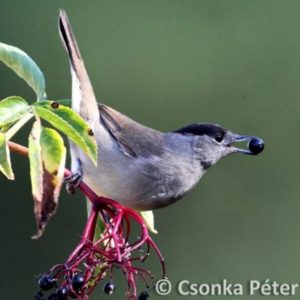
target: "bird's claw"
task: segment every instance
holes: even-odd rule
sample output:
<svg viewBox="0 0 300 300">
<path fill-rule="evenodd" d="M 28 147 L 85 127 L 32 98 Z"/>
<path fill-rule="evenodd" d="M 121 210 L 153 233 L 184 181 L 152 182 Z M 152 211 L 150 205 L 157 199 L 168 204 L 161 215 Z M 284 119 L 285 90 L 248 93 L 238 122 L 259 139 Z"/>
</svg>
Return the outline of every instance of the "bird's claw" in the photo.
<svg viewBox="0 0 300 300">
<path fill-rule="evenodd" d="M 66 183 L 66 189 L 68 193 L 73 194 L 75 193 L 75 190 L 79 185 L 82 181 L 82 172 L 79 170 L 77 170 L 64 178 L 64 182 Z"/>
</svg>

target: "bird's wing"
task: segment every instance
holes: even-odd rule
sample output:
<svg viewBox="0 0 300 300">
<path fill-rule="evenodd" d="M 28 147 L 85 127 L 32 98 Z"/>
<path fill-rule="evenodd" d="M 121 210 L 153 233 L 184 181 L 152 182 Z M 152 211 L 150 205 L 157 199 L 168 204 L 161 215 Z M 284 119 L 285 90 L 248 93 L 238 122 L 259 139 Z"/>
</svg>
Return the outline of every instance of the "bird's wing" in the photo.
<svg viewBox="0 0 300 300">
<path fill-rule="evenodd" d="M 163 152 L 163 144 L 164 142 L 163 133 L 142 125 L 136 122 L 131 119 L 108 106 L 99 103 L 100 119 L 103 125 L 111 135 L 118 145 L 123 153 L 130 156 L 134 158 L 154 156 L 160 156 Z"/>
<path fill-rule="evenodd" d="M 84 119 L 93 127 L 94 122 L 99 122 L 99 112 L 97 107 L 97 103 L 93 89 L 78 47 L 75 36 L 74 35 L 69 21 L 67 15 L 65 11 L 61 10 L 59 15 L 58 26 L 62 42 L 67 53 L 69 58 L 71 68 L 72 80 L 72 108 Z"/>
</svg>

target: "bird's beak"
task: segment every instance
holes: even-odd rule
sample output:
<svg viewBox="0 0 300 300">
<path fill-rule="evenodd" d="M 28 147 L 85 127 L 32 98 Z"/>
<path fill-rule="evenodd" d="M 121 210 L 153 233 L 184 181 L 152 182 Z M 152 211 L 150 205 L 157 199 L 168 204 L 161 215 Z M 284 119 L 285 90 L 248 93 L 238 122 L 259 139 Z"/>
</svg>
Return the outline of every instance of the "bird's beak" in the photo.
<svg viewBox="0 0 300 300">
<path fill-rule="evenodd" d="M 245 135 L 236 135 L 232 136 L 232 141 L 230 142 L 228 146 L 230 146 L 232 149 L 233 154 L 234 152 L 246 154 L 251 155 L 256 155 L 262 152 L 264 148 L 264 141 L 258 137 Z M 231 145 L 232 143 L 243 142 L 245 141 L 248 142 L 247 145 L 247 149 L 238 148 Z"/>
</svg>

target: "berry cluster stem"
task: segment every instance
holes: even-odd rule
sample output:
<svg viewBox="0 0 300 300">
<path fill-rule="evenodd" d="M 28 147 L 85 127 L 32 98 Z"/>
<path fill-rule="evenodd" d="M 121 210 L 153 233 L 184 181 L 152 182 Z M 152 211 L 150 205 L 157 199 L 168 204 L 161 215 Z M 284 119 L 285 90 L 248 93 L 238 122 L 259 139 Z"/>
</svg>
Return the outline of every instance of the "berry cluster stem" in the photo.
<svg viewBox="0 0 300 300">
<path fill-rule="evenodd" d="M 144 280 L 147 286 L 149 278 L 152 278 L 149 271 L 137 266 L 136 263 L 143 263 L 148 256 L 151 248 L 155 251 L 161 264 L 163 278 L 165 275 L 165 268 L 164 259 L 159 249 L 150 236 L 147 228 L 143 219 L 139 213 L 133 209 L 126 207 L 111 199 L 96 195 L 87 184 L 82 181 L 77 188 L 88 198 L 92 205 L 92 209 L 89 216 L 79 243 L 69 256 L 65 263 L 54 266 L 43 276 L 41 283 L 51 279 L 54 282 L 56 287 L 59 282 L 60 286 L 59 292 L 64 291 L 76 297 L 77 299 L 86 300 L 94 289 L 98 282 L 102 280 L 109 275 L 112 277 L 112 270 L 116 267 L 122 270 L 125 275 L 128 286 L 126 294 L 128 299 L 136 299 L 137 295 L 137 288 L 136 283 L 138 275 Z M 28 156 L 28 149 L 21 145 L 9 141 L 9 147 L 11 151 L 18 153 L 24 156 Z M 140 236 L 133 242 L 129 241 L 132 221 L 140 226 Z M 95 230 L 97 223 L 99 217 L 104 225 L 104 229 L 100 237 L 95 240 Z M 71 174 L 70 170 L 65 169 L 64 176 L 68 178 Z M 146 250 L 142 250 L 142 246 L 146 246 Z"/>
</svg>

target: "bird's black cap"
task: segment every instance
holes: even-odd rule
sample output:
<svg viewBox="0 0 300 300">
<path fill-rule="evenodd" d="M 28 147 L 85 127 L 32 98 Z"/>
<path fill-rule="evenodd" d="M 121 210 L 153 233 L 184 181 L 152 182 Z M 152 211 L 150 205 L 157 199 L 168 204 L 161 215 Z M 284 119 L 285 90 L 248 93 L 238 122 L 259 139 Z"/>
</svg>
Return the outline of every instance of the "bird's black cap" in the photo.
<svg viewBox="0 0 300 300">
<path fill-rule="evenodd" d="M 218 134 L 224 135 L 226 130 L 218 125 L 217 124 L 201 123 L 196 123 L 189 125 L 188 125 L 173 132 L 178 133 L 185 135 L 207 135 L 213 137 L 217 135 Z"/>
</svg>

